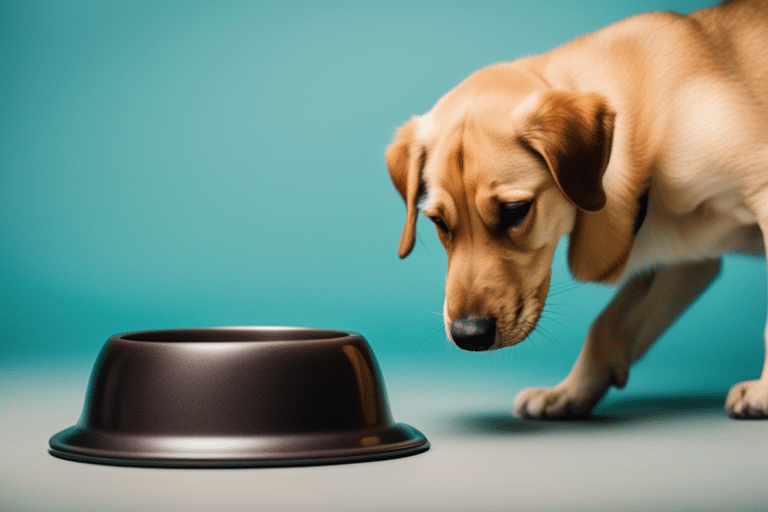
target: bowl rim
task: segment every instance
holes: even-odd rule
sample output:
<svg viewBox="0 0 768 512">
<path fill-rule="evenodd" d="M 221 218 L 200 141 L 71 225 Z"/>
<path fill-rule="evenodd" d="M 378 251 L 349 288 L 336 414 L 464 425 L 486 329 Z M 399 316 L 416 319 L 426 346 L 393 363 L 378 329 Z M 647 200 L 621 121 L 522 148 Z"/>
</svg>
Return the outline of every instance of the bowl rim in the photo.
<svg viewBox="0 0 768 512">
<path fill-rule="evenodd" d="M 280 343 L 287 342 L 294 343 L 298 341 L 330 342 L 344 340 L 357 337 L 364 339 L 362 335 L 353 331 L 299 326 L 253 325 L 251 326 L 223 326 L 156 329 L 128 331 L 112 335 L 107 341 L 119 341 L 142 342 L 159 344 L 166 343 L 170 344 L 223 343 Z M 270 334 L 272 339 L 251 339 L 256 332 L 265 335 Z M 224 337 L 228 335 L 238 339 L 205 339 L 209 335 L 216 335 Z M 173 339 L 181 336 L 190 336 L 195 338 L 190 340 Z M 282 338 L 281 334 L 291 334 L 295 336 Z M 167 339 L 151 339 L 155 336 L 162 336 Z"/>
</svg>

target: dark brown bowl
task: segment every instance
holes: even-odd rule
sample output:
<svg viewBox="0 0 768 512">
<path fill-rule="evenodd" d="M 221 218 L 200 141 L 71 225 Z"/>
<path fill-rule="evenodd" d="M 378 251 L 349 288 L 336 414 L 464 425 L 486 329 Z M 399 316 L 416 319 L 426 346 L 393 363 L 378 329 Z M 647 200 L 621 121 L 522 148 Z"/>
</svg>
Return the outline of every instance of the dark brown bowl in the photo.
<svg viewBox="0 0 768 512">
<path fill-rule="evenodd" d="M 418 430 L 392 419 L 379 367 L 365 339 L 359 334 L 341 331 L 279 327 L 230 327 L 224 328 L 147 331 L 112 336 L 104 345 L 94 365 L 79 423 L 51 437 L 49 453 L 60 458 L 91 463 L 161 467 L 245 467 L 307 465 L 367 461 L 405 456 L 428 450 L 429 442 Z"/>
</svg>

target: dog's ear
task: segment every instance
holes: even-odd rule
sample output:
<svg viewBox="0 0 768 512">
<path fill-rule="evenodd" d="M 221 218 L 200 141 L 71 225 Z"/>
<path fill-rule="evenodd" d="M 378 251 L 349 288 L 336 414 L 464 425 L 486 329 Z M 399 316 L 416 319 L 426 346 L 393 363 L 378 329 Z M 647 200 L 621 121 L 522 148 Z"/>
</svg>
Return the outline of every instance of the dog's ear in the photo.
<svg viewBox="0 0 768 512">
<path fill-rule="evenodd" d="M 608 107 L 604 97 L 595 93 L 582 93 L 552 90 L 528 99 L 526 116 L 519 136 L 522 143 L 537 153 L 543 158 L 563 193 L 577 206 L 583 210 L 592 212 L 602 209 L 606 202 L 606 196 L 602 183 L 602 178 L 609 161 L 612 143 L 615 113 Z"/>
<path fill-rule="evenodd" d="M 406 203 L 406 219 L 404 228 L 399 242 L 398 251 L 400 258 L 405 258 L 413 249 L 415 242 L 416 226 L 418 214 L 418 201 L 422 194 L 421 175 L 425 155 L 424 148 L 416 142 L 416 121 L 413 119 L 398 129 L 393 141 L 386 150 L 385 159 L 393 183 Z"/>
</svg>

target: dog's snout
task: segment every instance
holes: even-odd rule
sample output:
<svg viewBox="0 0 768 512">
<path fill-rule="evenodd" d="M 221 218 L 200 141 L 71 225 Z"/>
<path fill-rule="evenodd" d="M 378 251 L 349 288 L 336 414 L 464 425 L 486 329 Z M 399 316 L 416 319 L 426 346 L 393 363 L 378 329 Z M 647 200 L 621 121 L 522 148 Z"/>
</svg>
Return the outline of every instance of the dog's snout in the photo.
<svg viewBox="0 0 768 512">
<path fill-rule="evenodd" d="M 496 323 L 494 319 L 482 317 L 472 317 L 454 320 L 451 324 L 450 329 L 451 336 L 456 345 L 464 350 L 475 351 L 487 350 L 494 344 L 496 335 Z"/>
</svg>

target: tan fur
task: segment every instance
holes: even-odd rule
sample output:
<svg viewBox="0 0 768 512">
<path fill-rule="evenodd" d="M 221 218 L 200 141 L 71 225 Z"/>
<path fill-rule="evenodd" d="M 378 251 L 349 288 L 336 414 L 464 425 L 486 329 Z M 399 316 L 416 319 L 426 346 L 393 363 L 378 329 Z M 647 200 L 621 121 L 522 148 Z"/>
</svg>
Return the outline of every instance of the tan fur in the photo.
<svg viewBox="0 0 768 512">
<path fill-rule="evenodd" d="M 670 13 L 650 13 L 629 18 L 545 54 L 482 68 L 445 95 L 428 113 L 414 118 L 399 129 L 385 156 L 393 183 L 406 202 L 407 216 L 398 251 L 403 258 L 413 249 L 419 201 L 426 215 L 447 226 L 437 231 L 449 257 L 444 314 L 447 333 L 457 319 L 492 318 L 496 331 L 491 350 L 522 342 L 537 323 L 549 289 L 552 256 L 561 237 L 569 234 L 568 263 L 576 279 L 621 284 L 615 299 L 595 321 L 573 371 L 556 387 L 521 391 L 514 403 L 517 415 L 531 417 L 558 417 L 588 413 L 611 385 L 624 386 L 630 367 L 718 274 L 722 254 L 730 252 L 765 253 L 768 224 L 768 0 L 736 0 L 686 16 Z M 725 405 L 736 417 L 768 417 L 768 363 L 760 380 L 734 385 Z M 502 207 L 523 202 L 532 206 L 523 221 L 507 229 L 498 228 Z M 638 232 L 636 223 L 644 196 L 647 200 L 647 214 Z"/>
</svg>

